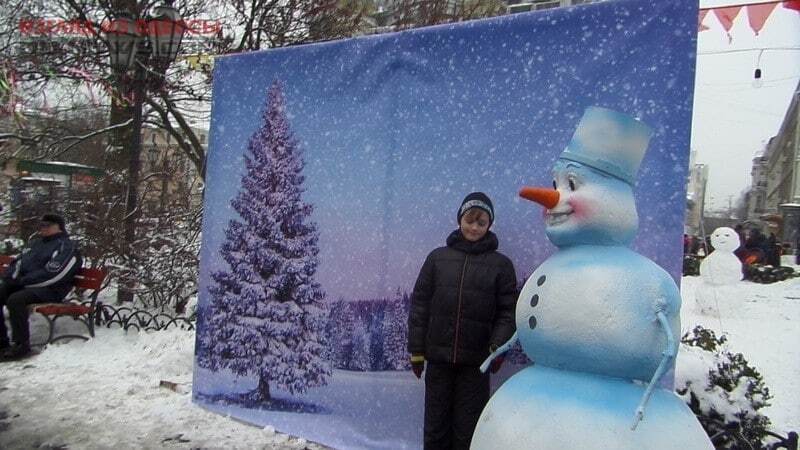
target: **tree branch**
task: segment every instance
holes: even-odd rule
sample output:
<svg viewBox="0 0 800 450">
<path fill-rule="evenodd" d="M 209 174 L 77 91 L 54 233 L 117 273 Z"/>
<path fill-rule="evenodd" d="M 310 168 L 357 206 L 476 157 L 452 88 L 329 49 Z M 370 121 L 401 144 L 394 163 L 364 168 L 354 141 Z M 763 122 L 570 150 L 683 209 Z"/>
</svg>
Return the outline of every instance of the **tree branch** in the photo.
<svg viewBox="0 0 800 450">
<path fill-rule="evenodd" d="M 123 122 L 90 132 L 84 135 L 78 136 L 66 136 L 61 139 L 64 141 L 72 140 L 76 141 L 66 147 L 53 154 L 49 154 L 48 157 L 57 157 L 68 151 L 80 143 L 90 138 L 110 132 L 120 128 L 124 128 L 128 126 L 132 123 L 133 119 Z M 55 147 L 56 143 L 49 145 L 48 149 Z"/>
</svg>

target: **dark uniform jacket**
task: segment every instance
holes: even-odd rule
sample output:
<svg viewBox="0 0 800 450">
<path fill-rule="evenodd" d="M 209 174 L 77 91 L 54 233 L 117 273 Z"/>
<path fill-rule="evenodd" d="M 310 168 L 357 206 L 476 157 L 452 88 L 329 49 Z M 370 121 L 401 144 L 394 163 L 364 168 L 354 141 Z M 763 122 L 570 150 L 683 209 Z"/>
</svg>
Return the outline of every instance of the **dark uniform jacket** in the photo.
<svg viewBox="0 0 800 450">
<path fill-rule="evenodd" d="M 424 263 L 414 288 L 408 324 L 409 328 L 408 349 L 411 354 L 424 354 L 426 359 L 431 362 L 471 365 L 480 365 L 490 352 L 490 346 L 501 346 L 515 333 L 516 276 L 512 261 L 497 251 L 499 241 L 491 231 L 478 242 L 468 242 L 458 229 L 447 238 L 447 246 L 436 249 L 430 253 Z"/>
<path fill-rule="evenodd" d="M 74 275 L 81 268 L 82 260 L 75 243 L 71 241 L 65 231 L 52 236 L 40 238 L 32 241 L 19 257 L 15 259 L 3 274 L 3 278 L 26 288 L 47 288 L 55 298 L 61 299 L 65 297 L 73 287 Z"/>
</svg>

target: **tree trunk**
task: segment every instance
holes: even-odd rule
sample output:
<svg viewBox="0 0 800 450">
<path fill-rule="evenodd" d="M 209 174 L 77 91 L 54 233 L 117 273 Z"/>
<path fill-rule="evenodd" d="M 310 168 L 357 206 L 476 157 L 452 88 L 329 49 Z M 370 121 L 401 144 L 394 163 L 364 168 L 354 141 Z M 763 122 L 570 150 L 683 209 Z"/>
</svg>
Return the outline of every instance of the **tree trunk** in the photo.
<svg viewBox="0 0 800 450">
<path fill-rule="evenodd" d="M 267 401 L 271 399 L 270 390 L 268 381 L 264 375 L 260 375 L 258 387 L 256 389 L 253 393 L 263 401 Z"/>
<path fill-rule="evenodd" d="M 268 380 L 264 374 L 259 374 L 259 384 L 255 389 L 238 395 L 238 400 L 242 402 L 249 407 L 254 407 L 268 402 L 271 400 L 270 389 L 268 382 Z"/>
<path fill-rule="evenodd" d="M 135 233 L 135 218 L 132 213 L 136 208 L 136 190 L 130 191 L 132 182 L 138 183 L 138 167 L 135 167 L 136 173 L 131 173 L 133 168 L 132 160 L 139 157 L 141 133 L 141 96 L 139 92 L 135 92 L 137 81 L 131 79 L 121 75 L 117 81 L 118 94 L 126 96 L 133 95 L 133 98 L 122 99 L 112 98 L 110 120 L 111 125 L 124 122 L 131 119 L 136 122 L 127 127 L 115 131 L 113 137 L 113 144 L 122 151 L 107 161 L 106 169 L 114 173 L 127 173 L 127 194 L 123 193 L 126 199 L 124 210 L 119 218 L 122 226 L 119 243 L 119 253 L 125 265 L 131 265 L 131 247 Z M 129 274 L 123 274 L 120 278 L 119 288 L 117 292 L 117 304 L 133 301 L 133 285 Z M 139 17 L 139 9 L 136 0 L 112 0 L 111 6 L 114 11 L 124 11 L 134 17 Z M 134 201 L 130 202 L 133 195 Z"/>
<path fill-rule="evenodd" d="M 137 66 L 135 79 L 133 83 L 133 90 L 134 100 L 132 130 L 129 147 L 127 191 L 125 209 L 125 215 L 123 219 L 123 237 L 120 255 L 128 268 L 120 278 L 117 294 L 117 303 L 133 302 L 135 284 L 134 261 L 136 260 L 133 245 L 136 235 L 136 227 L 139 210 L 138 205 L 138 189 L 140 166 L 142 115 L 145 76 L 142 68 Z"/>
</svg>

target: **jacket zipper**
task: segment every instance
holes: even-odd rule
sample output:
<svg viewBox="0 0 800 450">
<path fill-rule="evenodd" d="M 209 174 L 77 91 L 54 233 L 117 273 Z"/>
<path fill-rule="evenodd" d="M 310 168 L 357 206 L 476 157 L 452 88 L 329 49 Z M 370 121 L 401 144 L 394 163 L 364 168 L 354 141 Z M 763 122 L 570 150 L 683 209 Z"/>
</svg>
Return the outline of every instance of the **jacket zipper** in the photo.
<svg viewBox="0 0 800 450">
<path fill-rule="evenodd" d="M 453 364 L 456 364 L 459 333 L 462 301 L 462 297 L 463 283 L 469 254 L 466 253 L 464 263 L 462 267 L 462 272 L 460 281 L 459 286 L 458 303 L 457 312 L 457 318 L 455 326 L 455 338 L 453 352 Z"/>
</svg>

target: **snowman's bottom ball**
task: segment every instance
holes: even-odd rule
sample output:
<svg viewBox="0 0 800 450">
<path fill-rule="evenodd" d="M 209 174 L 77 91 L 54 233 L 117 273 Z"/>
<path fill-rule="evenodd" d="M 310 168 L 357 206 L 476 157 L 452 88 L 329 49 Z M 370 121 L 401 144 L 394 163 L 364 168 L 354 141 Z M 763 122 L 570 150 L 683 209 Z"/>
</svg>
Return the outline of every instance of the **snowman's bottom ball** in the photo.
<svg viewBox="0 0 800 450">
<path fill-rule="evenodd" d="M 631 430 L 635 410 L 646 387 L 619 379 L 553 369 L 540 366 L 533 366 L 524 369 L 509 379 L 498 389 L 482 412 L 472 440 L 471 450 L 580 449 L 682 450 L 713 449 L 709 438 L 687 405 L 675 393 L 656 388 L 647 406 L 644 417 L 635 430 Z"/>
</svg>

